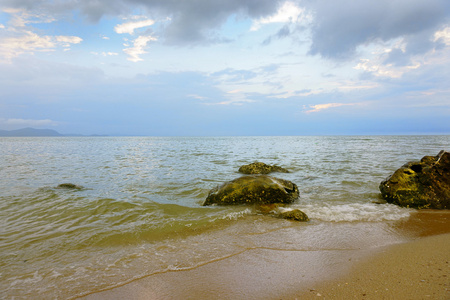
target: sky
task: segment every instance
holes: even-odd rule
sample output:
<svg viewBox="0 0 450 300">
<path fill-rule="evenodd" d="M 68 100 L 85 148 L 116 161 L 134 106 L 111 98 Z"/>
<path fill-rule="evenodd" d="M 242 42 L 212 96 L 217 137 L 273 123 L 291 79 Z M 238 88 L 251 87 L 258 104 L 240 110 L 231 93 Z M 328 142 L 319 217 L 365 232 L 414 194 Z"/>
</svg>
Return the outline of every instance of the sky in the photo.
<svg viewBox="0 0 450 300">
<path fill-rule="evenodd" d="M 12 0 L 0 0 L 0 129 L 10 130 L 28 127 L 54 129 L 61 133 L 155 136 L 317 135 L 426 134 L 450 134 L 450 0 L 291 0 Z"/>
</svg>

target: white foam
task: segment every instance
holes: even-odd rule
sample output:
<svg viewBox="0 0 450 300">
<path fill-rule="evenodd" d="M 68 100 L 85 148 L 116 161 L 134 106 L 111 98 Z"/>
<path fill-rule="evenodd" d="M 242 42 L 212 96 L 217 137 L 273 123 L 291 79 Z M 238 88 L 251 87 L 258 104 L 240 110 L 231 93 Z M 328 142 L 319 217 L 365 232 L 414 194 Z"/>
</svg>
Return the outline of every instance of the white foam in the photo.
<svg viewBox="0 0 450 300">
<path fill-rule="evenodd" d="M 222 217 L 222 219 L 235 220 L 236 220 L 246 215 L 248 215 L 252 213 L 252 211 L 248 208 L 245 209 L 245 210 L 234 212 L 229 213 Z"/>
<path fill-rule="evenodd" d="M 322 203 L 316 204 L 297 205 L 293 208 L 298 208 L 307 214 L 310 219 L 332 222 L 341 222 L 345 221 L 349 222 L 356 221 L 367 221 L 371 222 L 376 221 L 390 221 L 399 220 L 404 218 L 408 218 L 413 210 L 411 209 L 403 208 L 390 204 L 357 203 L 343 204 L 339 204 Z"/>
</svg>

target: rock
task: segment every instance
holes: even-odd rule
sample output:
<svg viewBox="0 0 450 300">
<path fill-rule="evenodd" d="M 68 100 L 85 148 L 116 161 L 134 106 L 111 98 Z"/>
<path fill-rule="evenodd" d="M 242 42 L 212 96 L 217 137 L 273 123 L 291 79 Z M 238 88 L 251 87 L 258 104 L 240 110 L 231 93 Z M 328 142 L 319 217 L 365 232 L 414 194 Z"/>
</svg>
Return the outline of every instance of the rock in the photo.
<svg viewBox="0 0 450 300">
<path fill-rule="evenodd" d="M 299 195 L 299 191 L 297 185 L 289 181 L 265 175 L 247 175 L 225 183 L 211 190 L 204 203 L 204 206 L 213 204 L 222 205 L 251 204 L 262 204 L 281 203 L 288 204 L 298 199 Z"/>
<path fill-rule="evenodd" d="M 305 222 L 309 221 L 309 218 L 305 213 L 298 209 L 292 209 L 294 210 L 285 211 L 278 214 L 277 216 L 280 218 L 298 221 Z"/>
<path fill-rule="evenodd" d="M 408 162 L 381 183 L 379 187 L 383 198 L 388 202 L 392 203 L 405 207 L 417 208 L 450 209 L 450 153 L 443 150 L 436 156 L 425 156 L 419 161 Z"/>
<path fill-rule="evenodd" d="M 59 184 L 57 187 L 57 188 L 62 189 L 82 189 L 82 186 L 80 186 L 70 183 L 62 183 L 64 184 Z"/>
<path fill-rule="evenodd" d="M 246 165 L 244 165 L 239 168 L 239 172 L 246 174 L 268 174 L 272 172 L 290 173 L 289 172 L 288 170 L 281 167 L 275 165 L 271 166 L 261 162 L 256 162 Z"/>
<path fill-rule="evenodd" d="M 259 204 L 255 205 L 256 211 L 261 214 L 273 216 L 279 218 L 287 219 L 296 221 L 300 221 L 304 222 L 309 221 L 309 218 L 305 213 L 298 209 L 289 210 L 285 210 L 285 204 L 279 203 L 273 203 L 271 204 Z"/>
</svg>

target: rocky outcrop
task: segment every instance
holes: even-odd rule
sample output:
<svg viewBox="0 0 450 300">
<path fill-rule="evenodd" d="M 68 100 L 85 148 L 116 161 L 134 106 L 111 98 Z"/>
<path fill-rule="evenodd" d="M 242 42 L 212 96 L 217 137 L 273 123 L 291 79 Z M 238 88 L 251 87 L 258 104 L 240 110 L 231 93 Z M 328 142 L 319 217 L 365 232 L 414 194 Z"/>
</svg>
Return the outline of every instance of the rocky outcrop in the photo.
<svg viewBox="0 0 450 300">
<path fill-rule="evenodd" d="M 419 161 L 408 162 L 381 183 L 379 187 L 383 198 L 388 202 L 396 204 L 404 207 L 419 208 L 450 209 L 450 152 L 442 151 L 436 156 L 425 156 Z"/>
<path fill-rule="evenodd" d="M 204 206 L 213 204 L 220 205 L 253 204 L 264 204 L 279 203 L 288 204 L 293 202 L 299 198 L 299 191 L 297 185 L 289 181 L 265 175 L 247 175 L 225 183 L 211 190 L 204 203 Z"/>
<path fill-rule="evenodd" d="M 83 188 L 84 187 L 75 184 L 69 183 L 61 183 L 63 184 L 59 184 L 56 188 L 61 189 L 74 189 L 79 190 Z"/>
<path fill-rule="evenodd" d="M 239 168 L 239 172 L 246 174 L 268 174 L 273 172 L 288 173 L 290 172 L 288 170 L 281 167 L 275 165 L 271 166 L 261 162 L 256 162 L 246 165 L 244 165 Z"/>
</svg>

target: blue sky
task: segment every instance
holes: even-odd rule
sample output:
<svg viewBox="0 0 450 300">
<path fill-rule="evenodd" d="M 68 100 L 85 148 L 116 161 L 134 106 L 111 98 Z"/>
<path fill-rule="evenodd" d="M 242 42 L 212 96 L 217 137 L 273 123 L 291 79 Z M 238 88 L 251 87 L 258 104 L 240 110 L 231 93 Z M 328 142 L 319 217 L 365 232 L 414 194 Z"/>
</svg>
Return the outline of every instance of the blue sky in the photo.
<svg viewBox="0 0 450 300">
<path fill-rule="evenodd" d="M 389 0 L 367 1 L 345 0 L 300 0 L 286 1 L 264 0 L 104 0 L 0 0 L 0 129 L 10 130 L 26 127 L 51 128 L 63 133 L 169 136 L 176 135 L 292 135 L 361 134 L 450 134 L 450 2 L 446 0 Z"/>
</svg>

